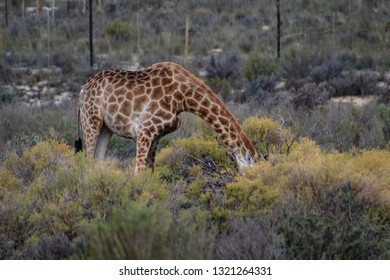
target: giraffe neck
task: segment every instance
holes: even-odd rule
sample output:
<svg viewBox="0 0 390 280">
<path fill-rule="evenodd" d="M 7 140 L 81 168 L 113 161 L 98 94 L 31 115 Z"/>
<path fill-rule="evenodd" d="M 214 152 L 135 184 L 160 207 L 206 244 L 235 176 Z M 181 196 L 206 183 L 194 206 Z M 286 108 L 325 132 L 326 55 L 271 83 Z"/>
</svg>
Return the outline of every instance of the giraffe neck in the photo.
<svg viewBox="0 0 390 280">
<path fill-rule="evenodd" d="M 206 84 L 189 72 L 177 64 L 167 63 L 177 69 L 179 74 L 179 79 L 187 79 L 185 84 L 189 86 L 184 93 L 184 98 L 182 102 L 181 110 L 178 110 L 178 114 L 182 111 L 188 111 L 200 117 L 210 125 L 218 135 L 227 149 L 233 153 L 236 161 L 240 170 L 244 170 L 248 166 L 252 165 L 257 156 L 256 151 L 246 134 L 241 128 L 237 121 L 221 100 L 217 96 Z"/>
</svg>

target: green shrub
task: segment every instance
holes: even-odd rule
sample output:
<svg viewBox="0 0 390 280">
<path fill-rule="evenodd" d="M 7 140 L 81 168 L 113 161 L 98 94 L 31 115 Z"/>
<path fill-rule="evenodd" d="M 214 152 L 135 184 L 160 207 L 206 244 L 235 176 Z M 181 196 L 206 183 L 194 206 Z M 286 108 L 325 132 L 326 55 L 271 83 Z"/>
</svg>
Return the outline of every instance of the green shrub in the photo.
<svg viewBox="0 0 390 280">
<path fill-rule="evenodd" d="M 0 92 L 0 104 L 5 103 L 10 103 L 13 99 L 14 98 L 14 94 L 7 92 Z M 1 91 L 1 87 L 0 89 Z"/>
<path fill-rule="evenodd" d="M 306 210 L 303 208 L 288 215 L 286 219 L 279 228 L 279 232 L 285 240 L 285 246 L 287 258 L 294 259 L 370 259 L 386 258 L 389 257 L 390 249 L 390 243 L 387 238 L 389 227 L 383 227 L 376 221 L 370 221 L 367 217 L 367 209 L 361 196 L 351 189 L 349 183 L 340 188 L 330 189 L 326 189 L 324 195 L 325 199 L 321 202 L 317 201 L 314 206 Z"/>
<path fill-rule="evenodd" d="M 318 106 L 328 104 L 335 90 L 325 82 L 321 82 L 320 84 L 308 83 L 301 87 L 293 94 L 292 103 L 296 109 L 300 109 L 305 108 L 310 110 Z"/>
<path fill-rule="evenodd" d="M 107 151 L 108 156 L 112 156 L 120 160 L 120 161 L 124 161 L 127 165 L 129 164 L 129 160 L 134 157 L 135 153 L 135 144 L 133 140 L 131 140 L 121 137 L 114 135 L 109 143 L 108 148 L 108 153 Z"/>
<path fill-rule="evenodd" d="M 268 214 L 255 217 L 239 217 L 229 219 L 227 229 L 221 233 L 215 244 L 215 259 L 230 260 L 247 260 L 276 259 L 286 259 L 283 237 L 274 229 L 280 221 L 284 219 L 283 215 L 280 214 L 275 210 Z"/>
<path fill-rule="evenodd" d="M 206 76 L 208 80 L 212 80 L 217 79 L 217 81 L 224 81 L 224 85 L 226 83 L 235 88 L 239 88 L 241 77 L 240 67 L 241 69 L 241 61 L 239 55 L 233 53 L 230 54 L 223 55 L 217 56 L 211 55 L 205 64 Z"/>
<path fill-rule="evenodd" d="M 267 118 L 260 118 L 256 117 L 250 117 L 245 120 L 242 125 L 243 129 L 254 144 L 257 151 L 258 151 L 263 155 L 268 155 L 271 153 L 282 153 L 287 152 L 287 144 L 290 145 L 293 138 L 291 130 L 287 127 L 283 127 L 281 136 L 279 128 L 280 129 L 281 125 L 278 121 Z"/>
<path fill-rule="evenodd" d="M 378 108 L 379 117 L 383 124 L 383 131 L 385 139 L 385 141 L 390 141 L 390 107 L 382 103 L 382 104 L 379 105 Z"/>
<path fill-rule="evenodd" d="M 99 164 L 81 154 L 75 155 L 73 150 L 69 146 L 53 141 L 39 143 L 19 156 L 14 152 L 5 160 L 0 168 L 1 189 L 0 198 L 3 207 L 0 208 L 0 232 L 4 233 L 8 238 L 14 242 L 15 258 L 38 258 L 42 254 L 36 252 L 37 248 L 44 246 L 43 240 L 49 240 L 51 236 L 64 235 L 72 242 L 79 237 L 79 228 L 81 221 L 107 215 L 113 204 L 122 204 L 121 200 L 128 200 L 128 197 L 123 197 L 121 191 L 127 180 L 127 175 L 116 167 L 114 163 L 109 161 L 103 164 Z M 57 256 L 64 256 L 59 251 Z"/>
<path fill-rule="evenodd" d="M 224 78 L 219 77 L 216 77 L 208 79 L 207 83 L 213 91 L 215 93 L 225 101 L 229 101 L 232 99 L 231 92 L 231 87 L 228 80 Z"/>
<path fill-rule="evenodd" d="M 71 258 L 77 258 L 81 254 L 83 245 L 82 241 L 77 239 L 73 241 L 69 240 L 67 236 L 63 234 L 57 234 L 48 237 L 41 240 L 36 244 L 27 246 L 22 250 L 13 256 L 13 259 L 43 260 L 65 260 Z"/>
<path fill-rule="evenodd" d="M 2 234 L 0 234 L 0 260 L 3 260 L 8 259 L 12 256 L 14 243 L 13 241 L 8 239 L 6 235 Z"/>
<path fill-rule="evenodd" d="M 53 140 L 54 141 L 42 142 L 38 143 L 19 157 L 16 153 L 12 153 L 4 163 L 5 167 L 13 173 L 15 177 L 27 182 L 32 182 L 43 173 L 50 170 L 59 168 L 63 163 L 63 162 L 68 160 L 73 153 L 72 149 L 68 146 L 57 142 Z"/>
<path fill-rule="evenodd" d="M 202 233 L 202 229 L 189 225 L 174 222 L 171 215 L 167 210 L 166 206 L 156 203 L 149 207 L 140 206 L 130 203 L 123 209 L 114 208 L 110 214 L 107 222 L 96 221 L 86 224 L 83 228 L 87 241 L 85 251 L 85 257 L 89 259 L 199 259 L 207 258 L 211 252 L 207 238 Z"/>
<path fill-rule="evenodd" d="M 9 240 L 2 246 L 7 246 L 8 243 L 12 241 L 13 243 L 13 248 L 16 249 L 23 245 L 25 241 L 30 236 L 33 231 L 33 226 L 28 220 L 29 210 L 24 200 L 24 196 L 19 193 L 12 193 L 1 198 L 2 207 L 0 207 L 0 220 L 2 221 L 0 224 L 0 232 L 5 235 L 3 240 Z M 8 250 L 6 253 L 8 257 L 10 252 Z"/>
<path fill-rule="evenodd" d="M 19 188 L 21 184 L 21 180 L 17 178 L 7 170 L 4 169 L 0 167 L 1 188 L 0 191 L 0 199 L 2 196 L 3 198 L 7 191 L 8 192 L 12 192 Z"/>
<path fill-rule="evenodd" d="M 252 215 L 259 215 L 259 213 L 265 213 L 271 209 L 280 201 L 281 195 L 280 189 L 274 186 L 267 185 L 263 183 L 260 177 L 248 178 L 242 177 L 237 179 L 237 181 L 227 185 L 224 191 L 225 197 L 226 208 L 232 210 L 235 215 L 245 216 Z"/>
<path fill-rule="evenodd" d="M 158 172 L 152 173 L 149 169 L 142 174 L 135 176 L 129 180 L 126 181 L 120 191 L 121 198 L 123 202 L 130 200 L 142 205 L 147 205 L 152 204 L 156 201 L 161 201 L 167 198 L 168 194 L 168 187 L 166 183 L 160 180 L 160 175 Z"/>
<path fill-rule="evenodd" d="M 0 109 L 0 130 L 2 131 L 0 138 L 1 149 L 6 153 L 10 150 L 16 150 L 20 155 L 26 148 L 30 148 L 37 143 L 43 140 L 51 140 L 55 137 L 56 140 L 62 141 L 66 140 L 69 144 L 73 143 L 75 133 L 77 126 L 76 116 L 74 111 L 77 106 L 75 101 L 72 101 L 63 103 L 59 106 L 44 106 L 40 107 L 34 106 L 29 107 L 14 103 L 2 105 Z M 0 159 L 5 156 L 0 154 Z"/>
<path fill-rule="evenodd" d="M 168 168 L 175 174 L 184 175 L 189 175 L 189 168 L 195 165 L 205 166 L 208 157 L 216 166 L 223 166 L 228 167 L 234 164 L 232 160 L 229 156 L 226 149 L 222 146 L 214 139 L 204 139 L 196 136 L 194 137 L 174 140 L 169 147 L 162 149 L 156 158 L 156 166 Z"/>
<path fill-rule="evenodd" d="M 266 55 L 261 52 L 252 52 L 246 60 L 243 66 L 243 70 L 245 78 L 249 81 L 253 81 L 259 76 L 266 76 L 277 75 L 281 72 L 277 60 Z"/>
<path fill-rule="evenodd" d="M 133 27 L 129 23 L 123 22 L 122 21 L 118 19 L 114 19 L 106 24 L 103 29 L 101 34 L 105 37 L 109 37 L 112 39 L 117 40 L 121 40 L 126 41 L 130 39 L 133 33 Z"/>
<path fill-rule="evenodd" d="M 311 258 L 389 258 L 388 235 L 390 216 L 390 176 L 390 152 L 386 150 L 352 150 L 348 153 L 324 152 L 314 141 L 303 137 L 291 147 L 289 153 L 275 153 L 266 161 L 259 161 L 243 175 L 238 175 L 226 150 L 207 132 L 200 132 L 199 136 L 174 140 L 158 154 L 155 172 L 147 171 L 137 176 L 133 176 L 133 168 L 121 169 L 115 160 L 107 159 L 103 164 L 76 153 L 68 146 L 53 140 L 40 142 L 19 155 L 14 151 L 0 165 L 0 241 L 1 257 L 6 259 L 129 258 L 197 259 L 202 258 Z M 246 119 L 243 127 L 251 138 L 263 141 L 266 132 L 273 133 L 276 147 L 279 140 L 278 122 L 265 118 Z M 246 235 L 244 229 L 258 231 L 257 223 L 264 226 L 264 234 Z M 261 248 L 263 253 L 254 253 L 250 248 Z M 243 240 L 242 250 L 237 248 L 239 240 Z M 285 127 L 286 136 L 291 132 Z"/>
</svg>

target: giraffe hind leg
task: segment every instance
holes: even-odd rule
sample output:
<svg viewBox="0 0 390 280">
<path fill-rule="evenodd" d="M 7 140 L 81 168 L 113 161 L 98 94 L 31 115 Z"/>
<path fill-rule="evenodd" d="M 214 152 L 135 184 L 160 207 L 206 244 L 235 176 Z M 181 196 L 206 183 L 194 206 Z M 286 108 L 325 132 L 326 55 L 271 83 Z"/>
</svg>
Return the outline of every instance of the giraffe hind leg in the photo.
<svg viewBox="0 0 390 280">
<path fill-rule="evenodd" d="M 99 136 L 100 135 L 103 124 L 103 122 L 100 118 L 93 115 L 81 115 L 81 120 L 83 124 L 82 128 L 83 130 L 83 137 L 84 143 L 85 153 L 87 157 L 95 157 L 96 155 L 96 149 Z"/>
<path fill-rule="evenodd" d="M 100 133 L 98 137 L 95 150 L 94 155 L 95 158 L 100 161 L 104 161 L 104 160 L 106 153 L 108 144 L 111 138 L 113 133 L 109 130 L 105 124 L 103 123 Z"/>
<path fill-rule="evenodd" d="M 156 152 L 158 145 L 159 141 L 161 137 L 157 137 L 154 139 L 153 140 L 149 150 L 147 157 L 147 161 L 146 162 L 147 168 L 153 169 L 151 170 L 154 171 L 154 165 Z"/>
</svg>

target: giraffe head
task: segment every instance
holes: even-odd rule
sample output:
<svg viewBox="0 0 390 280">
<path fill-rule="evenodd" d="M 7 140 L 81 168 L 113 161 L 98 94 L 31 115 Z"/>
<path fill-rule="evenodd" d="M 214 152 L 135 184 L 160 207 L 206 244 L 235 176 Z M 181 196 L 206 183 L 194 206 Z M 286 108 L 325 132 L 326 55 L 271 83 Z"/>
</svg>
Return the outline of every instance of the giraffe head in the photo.
<svg viewBox="0 0 390 280">
<path fill-rule="evenodd" d="M 234 158 L 237 164 L 238 169 L 240 174 L 244 174 L 248 168 L 252 167 L 258 159 L 256 151 L 251 149 L 243 149 L 238 153 L 233 153 Z"/>
</svg>

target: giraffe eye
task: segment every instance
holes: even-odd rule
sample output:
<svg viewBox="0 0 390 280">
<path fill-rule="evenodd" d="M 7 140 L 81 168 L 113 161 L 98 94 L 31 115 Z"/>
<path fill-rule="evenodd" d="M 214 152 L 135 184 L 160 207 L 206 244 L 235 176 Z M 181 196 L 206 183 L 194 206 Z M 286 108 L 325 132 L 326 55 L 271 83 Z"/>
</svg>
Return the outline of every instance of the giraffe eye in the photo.
<svg viewBox="0 0 390 280">
<path fill-rule="evenodd" d="M 246 154 L 246 160 L 249 165 L 251 165 L 255 162 L 254 161 L 253 157 L 249 151 L 247 151 Z"/>
</svg>

